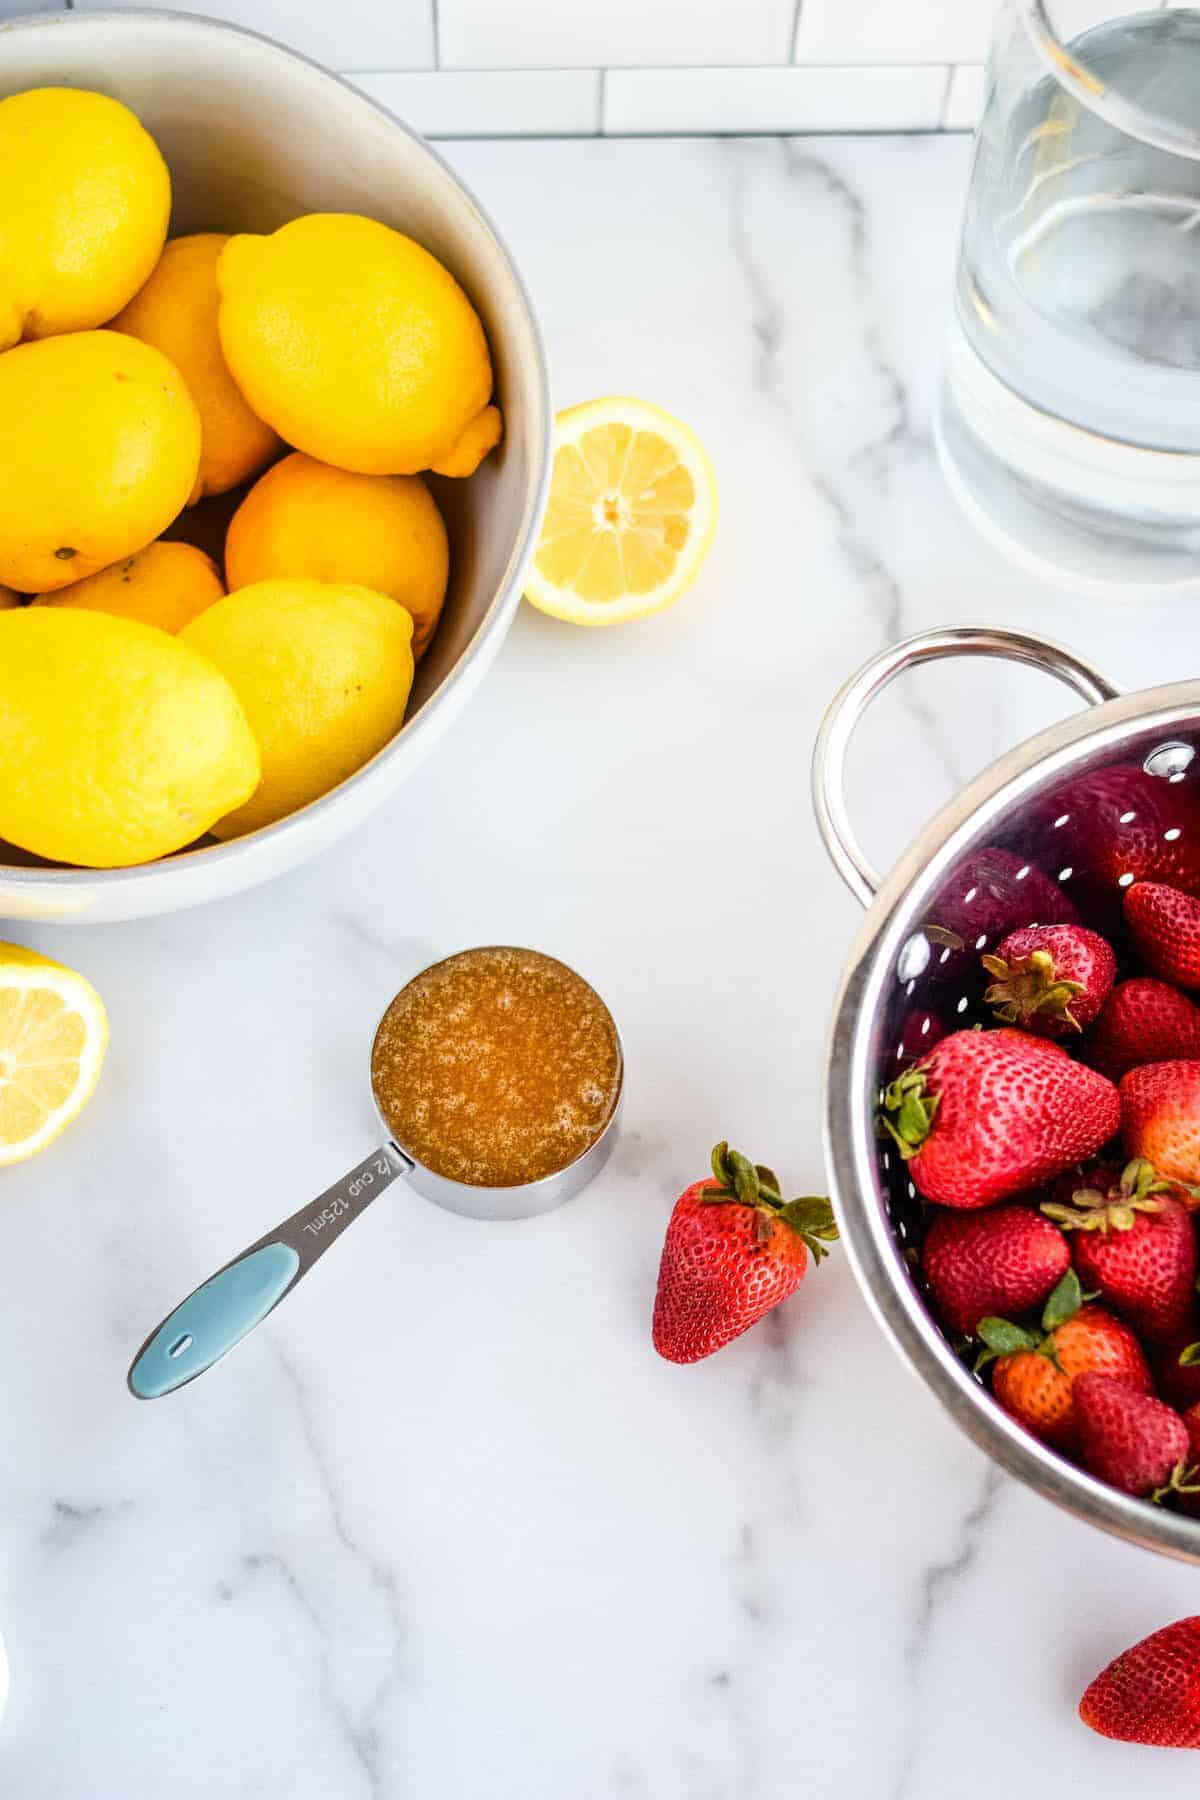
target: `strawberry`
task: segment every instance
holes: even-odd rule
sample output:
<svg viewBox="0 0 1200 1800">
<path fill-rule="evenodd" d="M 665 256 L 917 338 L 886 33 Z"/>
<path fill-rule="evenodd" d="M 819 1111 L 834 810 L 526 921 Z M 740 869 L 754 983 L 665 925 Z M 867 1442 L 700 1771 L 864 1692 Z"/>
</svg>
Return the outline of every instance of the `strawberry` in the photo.
<svg viewBox="0 0 1200 1800">
<path fill-rule="evenodd" d="M 1139 764 L 1119 764 L 1073 778 L 1040 803 L 1030 817 L 1044 861 L 1049 856 L 1054 870 L 1071 869 L 1069 878 L 1084 893 L 1112 896 L 1135 881 L 1163 882 L 1200 895 L 1200 794 L 1192 783 L 1175 783 L 1147 773 Z"/>
<path fill-rule="evenodd" d="M 1189 1455 L 1193 1462 L 1200 1463 L 1200 1404 L 1194 1403 L 1181 1414 L 1188 1432 L 1189 1442 Z"/>
<path fill-rule="evenodd" d="M 1115 1083 L 1132 1067 L 1163 1060 L 1200 1058 L 1200 1009 L 1170 985 L 1153 978 L 1137 978 L 1118 983 L 1103 1007 L 1082 1053 L 1089 1063 Z"/>
<path fill-rule="evenodd" d="M 795 1290 L 805 1274 L 809 1251 L 817 1263 L 827 1253 L 823 1244 L 838 1237 L 829 1201 L 815 1197 L 784 1202 L 774 1173 L 721 1143 L 713 1150 L 713 1179 L 695 1183 L 678 1198 L 669 1222 L 660 1266 L 652 1329 L 654 1346 L 665 1359 L 682 1364 L 701 1360 L 741 1334 Z"/>
<path fill-rule="evenodd" d="M 1001 1407 L 1037 1437 L 1060 1448 L 1073 1448 L 1077 1438 L 1072 1385 L 1080 1375 L 1094 1372 L 1107 1374 L 1142 1394 L 1152 1392 L 1150 1374 L 1138 1340 L 1128 1326 L 1098 1305 L 1083 1304 L 1079 1280 L 1072 1268 L 1050 1293 L 1041 1317 L 1041 1334 L 996 1316 L 981 1320 L 977 1332 L 988 1348 L 975 1365 L 978 1370 L 994 1359 L 993 1392 Z"/>
<path fill-rule="evenodd" d="M 1121 1114 L 1117 1091 L 1105 1078 L 1072 1059 L 1060 1046 L 1012 1028 L 957 1032 L 942 1040 L 922 1061 L 887 1086 L 880 1123 L 908 1162 L 912 1181 L 925 1198 L 944 1205 L 971 1209 L 1037 1186 L 1092 1154 L 1117 1130 Z"/>
<path fill-rule="evenodd" d="M 981 957 L 984 969 L 994 978 L 984 997 L 1002 1023 L 1017 1025 L 1035 1034 L 1055 1038 L 1083 1032 L 1095 1020 L 1112 987 L 1116 973 L 1116 957 L 1106 940 L 1096 933 L 1076 924 L 1026 926 L 1006 936 L 994 954 Z"/>
<path fill-rule="evenodd" d="M 929 972 L 931 979 L 957 980 L 973 966 L 976 956 L 1017 927 L 1033 923 L 1072 922 L 1078 917 L 1073 903 L 1057 884 L 1027 859 L 1001 847 L 984 847 L 967 857 L 937 895 L 924 928 L 934 950 Z"/>
<path fill-rule="evenodd" d="M 1123 1076 L 1119 1087 L 1123 1141 L 1128 1156 L 1146 1158 L 1162 1177 L 1193 1187 L 1200 1182 L 1200 1060 L 1190 1059 L 1142 1065 Z"/>
<path fill-rule="evenodd" d="M 1193 1320 L 1189 1327 L 1179 1333 L 1166 1345 L 1150 1346 L 1148 1351 L 1156 1388 L 1162 1398 L 1181 1412 L 1200 1401 L 1200 1361 L 1193 1361 L 1191 1356 L 1200 1356 L 1200 1350 L 1188 1355 L 1193 1344 L 1200 1342 L 1200 1324 Z"/>
<path fill-rule="evenodd" d="M 898 1073 L 929 1052 L 947 1033 L 949 1028 L 939 1014 L 925 1007 L 917 1007 L 908 1011 L 903 1017 L 893 1048 L 890 1065 L 892 1073 Z"/>
<path fill-rule="evenodd" d="M 1200 1748 L 1200 1617 L 1187 1617 L 1154 1632 L 1114 1659 L 1088 1686 L 1079 1705 L 1080 1718 L 1092 1730 L 1105 1737 L 1131 1743 L 1187 1749 Z"/>
<path fill-rule="evenodd" d="M 1073 1383 L 1073 1398 L 1078 1438 L 1084 1463 L 1091 1473 L 1124 1493 L 1162 1500 L 1170 1491 L 1183 1491 L 1194 1485 L 1188 1481 L 1190 1450 L 1189 1432 L 1180 1415 L 1156 1398 L 1134 1391 L 1120 1381 L 1099 1372 L 1080 1374 Z"/>
<path fill-rule="evenodd" d="M 972 1337 L 984 1316 L 1024 1312 L 1042 1303 L 1070 1265 L 1070 1251 L 1062 1231 L 1028 1205 L 1002 1204 L 980 1211 L 937 1211 L 925 1236 L 920 1263 L 935 1307 L 944 1325 L 953 1333 Z"/>
<path fill-rule="evenodd" d="M 1073 1263 L 1082 1283 L 1122 1315 L 1143 1338 L 1164 1344 L 1187 1325 L 1192 1315 L 1197 1262 L 1196 1240 L 1189 1211 L 1173 1194 L 1171 1183 L 1160 1181 L 1149 1162 L 1136 1158 L 1119 1174 L 1109 1166 L 1100 1169 L 1065 1202 L 1052 1200 L 1042 1203 L 1042 1213 L 1073 1236 Z"/>
<path fill-rule="evenodd" d="M 1159 883 L 1139 882 L 1128 889 L 1124 902 L 1125 919 L 1135 946 L 1155 974 L 1174 984 L 1187 988 L 1200 988 L 1200 899 L 1176 888 Z"/>
</svg>

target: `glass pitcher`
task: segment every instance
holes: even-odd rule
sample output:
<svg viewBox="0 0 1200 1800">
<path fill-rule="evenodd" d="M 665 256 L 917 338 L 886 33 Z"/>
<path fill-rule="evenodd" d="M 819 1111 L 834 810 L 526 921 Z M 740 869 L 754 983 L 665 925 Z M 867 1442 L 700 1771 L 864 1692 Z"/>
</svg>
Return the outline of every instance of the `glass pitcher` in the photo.
<svg viewBox="0 0 1200 1800">
<path fill-rule="evenodd" d="M 1200 584 L 1200 7 L 1171 4 L 1125 13 L 1099 0 L 1003 0 L 997 21 L 985 109 L 977 140 L 959 256 L 955 309 L 937 418 L 938 449 L 949 481 L 971 517 L 1012 554 L 1077 586 L 1125 590 Z"/>
</svg>

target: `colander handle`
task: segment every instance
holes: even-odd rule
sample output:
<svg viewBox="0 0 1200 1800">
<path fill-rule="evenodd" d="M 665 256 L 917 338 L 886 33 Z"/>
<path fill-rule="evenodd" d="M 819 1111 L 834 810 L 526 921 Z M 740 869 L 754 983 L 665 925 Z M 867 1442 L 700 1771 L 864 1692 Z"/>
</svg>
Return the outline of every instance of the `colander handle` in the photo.
<svg viewBox="0 0 1200 1800">
<path fill-rule="evenodd" d="M 848 814 L 844 782 L 846 753 L 854 730 L 870 703 L 898 676 L 918 664 L 959 656 L 994 657 L 1029 665 L 1064 682 L 1092 706 L 1117 697 L 1119 690 L 1090 664 L 1058 644 L 1035 636 L 998 629 L 962 627 L 932 630 L 912 636 L 888 648 L 862 666 L 838 691 L 825 713 L 815 743 L 812 762 L 812 796 L 818 827 L 833 864 L 850 890 L 864 906 L 870 906 L 880 884 L 880 876 L 862 850 Z"/>
</svg>

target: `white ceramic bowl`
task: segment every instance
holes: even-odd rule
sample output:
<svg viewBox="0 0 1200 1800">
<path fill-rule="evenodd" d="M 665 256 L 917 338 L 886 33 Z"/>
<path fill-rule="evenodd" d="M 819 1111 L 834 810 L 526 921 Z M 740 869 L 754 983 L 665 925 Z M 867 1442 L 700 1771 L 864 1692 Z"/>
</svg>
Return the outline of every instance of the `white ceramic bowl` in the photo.
<svg viewBox="0 0 1200 1800">
<path fill-rule="evenodd" d="M 111 94 L 135 110 L 164 152 L 174 183 L 172 234 L 214 229 L 265 232 L 309 210 L 364 213 L 413 235 L 453 271 L 481 314 L 490 342 L 506 429 L 502 446 L 469 482 L 436 485 L 452 539 L 451 585 L 440 630 L 420 667 L 407 721 L 398 736 L 361 770 L 310 806 L 275 825 L 226 844 L 205 844 L 154 864 L 105 872 L 50 867 L 0 845 L 0 918 L 93 922 L 164 913 L 236 892 L 294 866 L 356 826 L 402 781 L 461 709 L 491 664 L 519 602 L 523 573 L 538 537 L 549 474 L 552 420 L 544 352 L 531 303 L 504 243 L 465 186 L 418 136 L 348 84 L 267 38 L 185 13 L 122 11 L 46 15 L 0 24 L 0 96 L 45 84 L 89 87 Z"/>
</svg>

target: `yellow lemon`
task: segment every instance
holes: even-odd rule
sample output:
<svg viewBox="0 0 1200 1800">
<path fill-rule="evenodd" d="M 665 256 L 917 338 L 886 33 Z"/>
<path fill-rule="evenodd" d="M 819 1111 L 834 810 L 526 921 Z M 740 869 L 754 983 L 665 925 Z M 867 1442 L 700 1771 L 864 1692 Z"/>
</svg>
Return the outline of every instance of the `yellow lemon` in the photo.
<svg viewBox="0 0 1200 1800">
<path fill-rule="evenodd" d="M 251 411 L 228 370 L 220 346 L 217 327 L 218 301 L 215 266 L 228 238 L 214 232 L 169 240 L 153 273 L 135 297 L 112 322 L 113 329 L 127 333 L 161 350 L 179 369 L 199 410 L 202 427 L 202 445 L 196 499 L 221 493 L 250 479 L 279 452 L 278 436 Z"/>
<path fill-rule="evenodd" d="M 445 463 L 469 474 L 461 444 L 468 436 L 478 459 L 490 445 L 479 423 L 492 395 L 492 369 L 483 327 L 469 299 L 447 270 L 418 243 L 382 224 L 352 214 L 312 214 L 290 222 L 270 236 L 235 236 L 218 261 L 219 331 L 226 360 L 250 407 L 289 443 L 322 461 L 363 473 L 416 473 Z"/>
<path fill-rule="evenodd" d="M 249 798 L 259 780 L 260 764 L 254 737 L 232 687 L 212 664 L 178 639 L 145 624 L 84 609 L 29 606 L 0 616 L 0 837 L 43 858 L 88 867 L 110 867 L 147 862 L 201 838 L 217 819 Z"/>
<path fill-rule="evenodd" d="M 110 330 L 70 334 L 21 345 L 0 355 L 0 581 L 23 591 L 41 593 L 61 588 L 137 551 L 159 535 L 184 506 L 194 486 L 200 455 L 200 420 L 180 373 L 158 350 Z"/>
<path fill-rule="evenodd" d="M 103 94 L 51 86 L 0 99 L 0 350 L 22 339 L 90 329 L 111 319 L 147 279 L 163 247 L 171 202 L 170 177 L 157 146 L 130 109 Z"/>
<path fill-rule="evenodd" d="M 370 476 L 339 470 L 296 451 L 268 471 L 247 495 L 230 524 L 225 547 L 226 576 L 232 590 L 279 575 L 361 585 L 398 600 L 414 618 L 413 655 L 419 660 L 434 632 L 444 600 L 448 575 L 448 541 L 441 515 L 424 482 L 417 476 Z"/>
<path fill-rule="evenodd" d="M 97 1086 L 110 1034 L 105 1009 L 96 989 L 81 975 L 22 946 L 0 942 L 0 1167 L 22 1160 L 45 1148 L 84 1108 Z"/>
<path fill-rule="evenodd" d="M 100 611 L 143 622 L 174 634 L 226 592 L 213 559 L 189 543 L 159 541 L 79 582 L 37 598 L 34 604 Z"/>
<path fill-rule="evenodd" d="M 541 538 L 526 580 L 525 595 L 539 610 L 582 625 L 607 625 L 652 614 L 677 600 L 694 578 L 710 547 L 717 517 L 717 486 L 709 459 L 693 431 L 662 409 L 625 396 L 577 405 L 558 414 L 550 494 Z"/>
<path fill-rule="evenodd" d="M 367 762 L 400 729 L 413 676 L 410 615 L 389 598 L 362 587 L 300 579 L 272 579 L 236 590 L 210 607 L 184 631 L 180 640 L 217 664 L 237 692 L 257 738 L 262 756 L 262 782 L 251 800 L 213 827 L 217 837 L 231 837 L 266 826 L 315 800 Z"/>
</svg>

